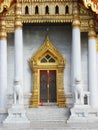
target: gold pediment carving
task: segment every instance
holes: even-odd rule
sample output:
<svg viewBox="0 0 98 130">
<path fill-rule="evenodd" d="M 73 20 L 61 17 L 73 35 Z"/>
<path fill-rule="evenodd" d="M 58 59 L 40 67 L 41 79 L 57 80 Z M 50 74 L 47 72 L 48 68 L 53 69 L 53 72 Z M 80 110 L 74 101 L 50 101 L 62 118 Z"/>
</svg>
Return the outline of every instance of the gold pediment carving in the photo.
<svg viewBox="0 0 98 130">
<path fill-rule="evenodd" d="M 50 66 L 48 65 L 52 66 L 50 65 L 65 67 L 65 60 L 61 54 L 51 42 L 48 36 L 46 36 L 46 38 L 43 44 L 42 45 L 34 55 L 34 56 L 31 57 L 30 61 L 30 65 L 33 70 L 34 65 L 35 66 L 40 66 L 38 67 L 43 66 L 45 65 L 46 67 L 46 65 Z"/>
</svg>

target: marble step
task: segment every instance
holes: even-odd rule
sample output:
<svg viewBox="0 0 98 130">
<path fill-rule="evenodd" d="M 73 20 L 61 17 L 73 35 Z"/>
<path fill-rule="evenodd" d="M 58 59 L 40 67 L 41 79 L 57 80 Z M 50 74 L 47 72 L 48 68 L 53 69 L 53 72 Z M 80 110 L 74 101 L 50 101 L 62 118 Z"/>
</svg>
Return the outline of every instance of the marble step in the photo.
<svg viewBox="0 0 98 130">
<path fill-rule="evenodd" d="M 31 108 L 27 109 L 27 115 L 28 119 L 32 122 L 33 121 L 34 122 L 38 121 L 36 122 L 40 121 L 40 122 L 44 121 L 48 122 L 48 121 L 52 122 L 54 121 L 57 122 L 55 121 L 59 122 L 57 121 L 62 122 L 66 122 L 66 121 L 69 117 L 69 109 L 67 108 L 59 108 L 56 106 L 51 107 L 53 106 L 49 107 L 51 106 L 41 106 L 38 108 Z"/>
<path fill-rule="evenodd" d="M 74 124 L 73 123 L 69 125 L 69 124 L 62 123 L 62 125 L 60 122 L 56 123 L 52 122 L 53 123 L 47 122 L 49 123 L 43 122 L 44 123 L 39 123 L 35 122 L 37 123 L 30 123 L 32 124 L 28 127 L 24 125 L 26 124 L 20 125 L 22 126 L 14 124 L 14 127 L 13 125 L 5 126 L 2 124 L 0 126 L 0 130 L 98 130 L 98 123 L 89 123 L 91 124 L 87 123 L 89 124 L 85 123 L 82 123 L 84 124 L 80 123 Z"/>
</svg>

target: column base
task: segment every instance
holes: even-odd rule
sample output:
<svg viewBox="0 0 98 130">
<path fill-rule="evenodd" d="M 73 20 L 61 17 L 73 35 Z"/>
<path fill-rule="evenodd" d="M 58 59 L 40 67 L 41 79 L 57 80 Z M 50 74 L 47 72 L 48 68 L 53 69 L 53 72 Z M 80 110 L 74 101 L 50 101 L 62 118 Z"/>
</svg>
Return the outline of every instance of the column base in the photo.
<svg viewBox="0 0 98 130">
<path fill-rule="evenodd" d="M 2 122 L 5 124 L 25 124 L 23 123 L 28 124 L 30 123 L 30 122 L 26 116 L 26 110 L 25 110 L 23 105 L 13 105 L 12 108 L 8 109 L 8 117 Z"/>
<path fill-rule="evenodd" d="M 88 105 L 75 105 L 72 109 L 71 107 L 71 111 L 70 109 L 71 113 L 70 117 L 67 121 L 67 123 L 87 123 L 88 122 L 89 123 L 98 122 L 98 109 L 95 109 Z"/>
</svg>

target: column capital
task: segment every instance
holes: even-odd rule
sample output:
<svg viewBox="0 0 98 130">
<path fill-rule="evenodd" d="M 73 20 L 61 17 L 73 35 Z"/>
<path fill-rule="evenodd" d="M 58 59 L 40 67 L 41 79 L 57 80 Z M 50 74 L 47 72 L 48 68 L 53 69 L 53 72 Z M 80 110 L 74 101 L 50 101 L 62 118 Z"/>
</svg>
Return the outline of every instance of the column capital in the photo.
<svg viewBox="0 0 98 130">
<path fill-rule="evenodd" d="M 7 39 L 6 26 L 5 18 L 1 16 L 0 19 L 0 40 L 6 40 Z"/>
<path fill-rule="evenodd" d="M 95 26 L 94 20 L 92 19 L 90 19 L 88 23 L 89 27 L 88 37 L 91 38 L 96 38 L 96 34 L 94 24 Z"/>
<path fill-rule="evenodd" d="M 17 2 L 15 8 L 15 29 L 22 29 L 22 20 L 21 15 L 22 11 L 22 7 L 21 3 Z"/>
<path fill-rule="evenodd" d="M 73 4 L 73 20 L 72 24 L 73 28 L 80 28 L 80 22 L 79 13 L 78 4 L 79 3 L 75 2 Z"/>
</svg>

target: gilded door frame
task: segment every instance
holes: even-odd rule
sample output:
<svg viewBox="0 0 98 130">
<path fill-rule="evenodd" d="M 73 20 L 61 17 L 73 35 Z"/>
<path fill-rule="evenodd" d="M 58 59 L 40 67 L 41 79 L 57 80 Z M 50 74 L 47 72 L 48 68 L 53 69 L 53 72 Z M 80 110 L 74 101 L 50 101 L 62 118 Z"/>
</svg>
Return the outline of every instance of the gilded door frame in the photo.
<svg viewBox="0 0 98 130">
<path fill-rule="evenodd" d="M 65 64 L 65 60 L 61 54 L 54 46 L 51 42 L 48 36 L 47 36 L 43 44 L 42 45 L 34 55 L 35 56 L 32 56 L 30 60 L 30 64 L 32 71 L 32 95 L 30 101 L 30 107 L 38 107 L 39 105 L 39 100 L 40 102 L 39 97 L 40 93 L 39 88 L 40 88 L 39 83 L 39 70 L 56 70 L 57 73 L 56 74 L 57 80 L 56 78 L 57 84 L 57 105 L 60 107 L 65 107 L 66 105 L 65 100 L 66 102 L 65 98 L 66 100 L 64 92 L 64 72 Z M 49 62 L 45 63 L 41 62 L 42 58 L 44 58 L 47 54 L 51 56 L 55 61 L 56 62 Z"/>
</svg>

